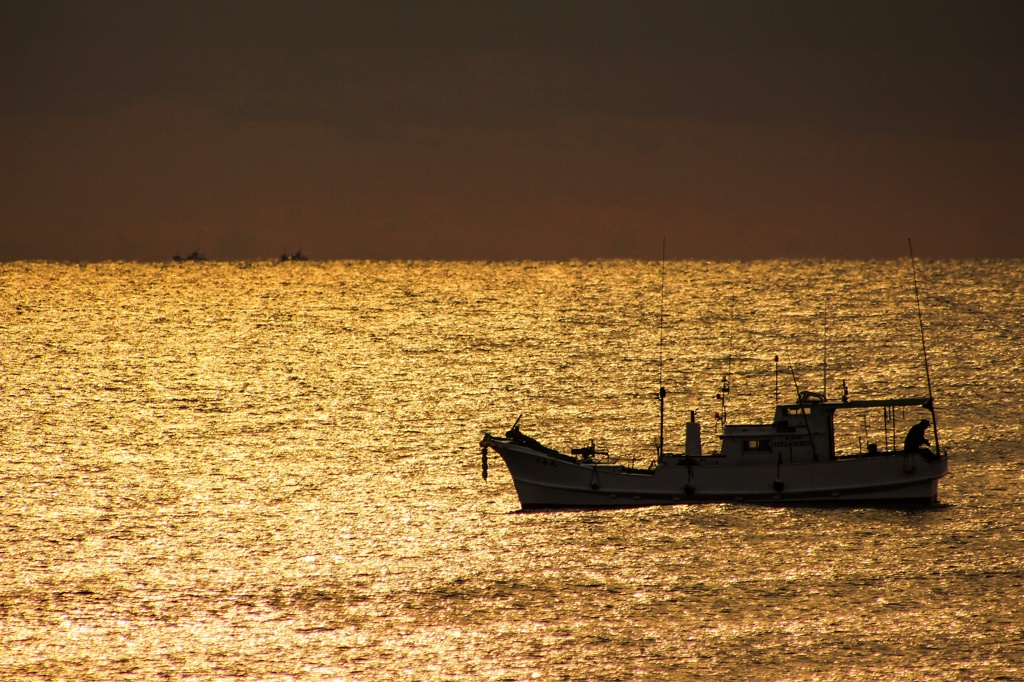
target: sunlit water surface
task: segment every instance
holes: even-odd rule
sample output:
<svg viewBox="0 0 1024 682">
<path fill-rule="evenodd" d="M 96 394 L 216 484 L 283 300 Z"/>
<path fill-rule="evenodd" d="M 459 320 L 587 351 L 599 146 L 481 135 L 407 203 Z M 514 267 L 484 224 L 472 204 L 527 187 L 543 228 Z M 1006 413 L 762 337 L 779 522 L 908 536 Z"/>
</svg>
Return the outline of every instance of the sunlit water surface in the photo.
<svg viewBox="0 0 1024 682">
<path fill-rule="evenodd" d="M 797 387 L 821 390 L 824 354 L 831 396 L 845 379 L 852 397 L 908 396 L 927 393 L 909 262 L 668 263 L 664 281 L 664 344 L 659 348 L 661 274 L 658 263 L 409 263 L 405 262 L 109 264 L 0 264 L 0 678 L 186 678 L 405 679 L 1024 679 L 1024 407 L 1024 262 L 918 262 L 931 370 L 951 475 L 940 483 L 941 506 L 922 510 L 783 508 L 722 504 L 591 512 L 521 513 L 507 470 L 493 459 L 488 482 L 481 479 L 478 443 L 484 430 L 501 433 L 522 413 L 522 430 L 561 450 L 588 442 L 642 462 L 651 460 L 657 428 L 659 357 L 664 357 L 669 445 L 678 447 L 691 408 L 703 423 L 706 448 L 714 444 L 717 387 L 726 372 L 731 376 L 730 422 L 764 420 L 775 401 L 774 355 L 779 355 L 781 398 L 791 399 Z M 881 418 L 868 435 L 881 440 Z"/>
</svg>

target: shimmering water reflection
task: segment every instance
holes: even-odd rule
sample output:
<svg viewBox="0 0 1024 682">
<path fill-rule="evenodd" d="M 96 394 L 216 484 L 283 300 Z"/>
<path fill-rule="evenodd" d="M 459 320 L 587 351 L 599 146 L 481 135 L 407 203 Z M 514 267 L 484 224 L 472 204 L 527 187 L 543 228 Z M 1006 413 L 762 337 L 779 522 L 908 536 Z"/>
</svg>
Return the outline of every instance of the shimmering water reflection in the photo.
<svg viewBox="0 0 1024 682">
<path fill-rule="evenodd" d="M 499 464 L 481 481 L 477 443 L 483 430 L 502 431 L 522 412 L 524 430 L 559 448 L 596 440 L 612 452 L 649 460 L 657 427 L 659 269 L 649 262 L 509 263 L 3 264 L 0 268 L 0 443 L 6 462 L 0 473 L 0 678 L 595 679 L 1019 679 L 1024 676 L 1024 535 L 1021 457 L 1024 263 L 919 263 L 943 438 L 954 473 L 940 485 L 944 505 L 930 510 L 784 509 L 723 505 L 521 515 L 507 472 Z M 830 393 L 845 379 L 853 396 L 919 394 L 926 391 L 907 263 L 768 262 L 748 264 L 670 263 L 667 271 L 664 375 L 669 394 L 669 444 L 682 442 L 679 426 L 694 408 L 714 438 L 714 394 L 724 372 L 732 378 L 730 422 L 762 419 L 775 401 L 774 355 L 803 388 L 821 388 L 823 338 L 827 338 Z M 796 390 L 786 373 L 781 391 Z"/>
</svg>

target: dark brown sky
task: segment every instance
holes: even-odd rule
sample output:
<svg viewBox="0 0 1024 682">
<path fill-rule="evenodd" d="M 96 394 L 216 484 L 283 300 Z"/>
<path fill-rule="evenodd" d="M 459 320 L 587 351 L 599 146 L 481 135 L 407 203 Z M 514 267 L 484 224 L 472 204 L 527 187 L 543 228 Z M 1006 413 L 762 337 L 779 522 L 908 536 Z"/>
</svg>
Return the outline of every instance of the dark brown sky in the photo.
<svg viewBox="0 0 1024 682">
<path fill-rule="evenodd" d="M 903 257 L 908 235 L 927 257 L 1024 257 L 1024 4 L 1018 2 L 556 2 L 189 2 L 25 2 L 4 0 L 0 16 L 0 260 L 35 258 L 66 260 L 159 259 L 199 248 L 215 259 L 271 258 L 297 247 L 316 258 L 657 258 L 665 235 L 670 258 Z"/>
</svg>

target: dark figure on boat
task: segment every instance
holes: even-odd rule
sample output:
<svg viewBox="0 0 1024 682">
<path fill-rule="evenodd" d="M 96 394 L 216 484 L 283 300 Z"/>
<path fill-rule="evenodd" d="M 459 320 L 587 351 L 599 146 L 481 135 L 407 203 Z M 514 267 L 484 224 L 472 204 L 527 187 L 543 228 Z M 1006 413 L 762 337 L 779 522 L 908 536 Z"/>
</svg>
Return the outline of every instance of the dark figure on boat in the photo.
<svg viewBox="0 0 1024 682">
<path fill-rule="evenodd" d="M 925 433 L 930 423 L 927 419 L 922 419 L 921 421 L 910 428 L 905 439 L 904 450 L 907 452 L 913 452 L 921 450 L 922 446 L 929 445 L 929 441 L 925 437 Z"/>
</svg>

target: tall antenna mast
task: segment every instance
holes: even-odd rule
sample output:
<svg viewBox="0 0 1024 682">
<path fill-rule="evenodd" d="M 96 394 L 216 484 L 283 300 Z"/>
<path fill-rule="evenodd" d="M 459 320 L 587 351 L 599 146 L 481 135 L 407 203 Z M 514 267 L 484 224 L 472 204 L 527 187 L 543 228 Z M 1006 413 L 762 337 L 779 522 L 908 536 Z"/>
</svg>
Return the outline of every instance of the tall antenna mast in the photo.
<svg viewBox="0 0 1024 682">
<path fill-rule="evenodd" d="M 660 425 L 658 447 L 658 460 L 661 461 L 664 454 L 664 433 L 665 427 L 664 412 L 666 392 L 663 379 L 664 351 L 663 339 L 664 335 L 664 307 L 665 285 L 665 267 L 666 237 L 663 235 L 663 244 L 661 264 L 661 284 L 659 330 L 659 399 Z"/>
<path fill-rule="evenodd" d="M 823 374 L 822 395 L 824 399 L 827 399 L 827 347 L 828 319 L 827 310 L 828 302 L 826 297 L 825 308 L 823 312 Z"/>
<path fill-rule="evenodd" d="M 779 357 L 777 353 L 774 357 L 775 379 L 775 405 L 778 406 L 779 404 Z"/>
<path fill-rule="evenodd" d="M 922 309 L 919 292 L 918 283 L 916 272 L 916 265 L 913 253 L 911 238 L 908 237 L 908 246 L 911 260 L 914 289 L 918 315 L 922 349 L 929 399 L 929 409 L 932 415 L 933 434 L 935 443 L 936 454 L 941 455 L 934 401 L 932 383 L 930 375 L 930 368 L 928 359 Z"/>
</svg>

